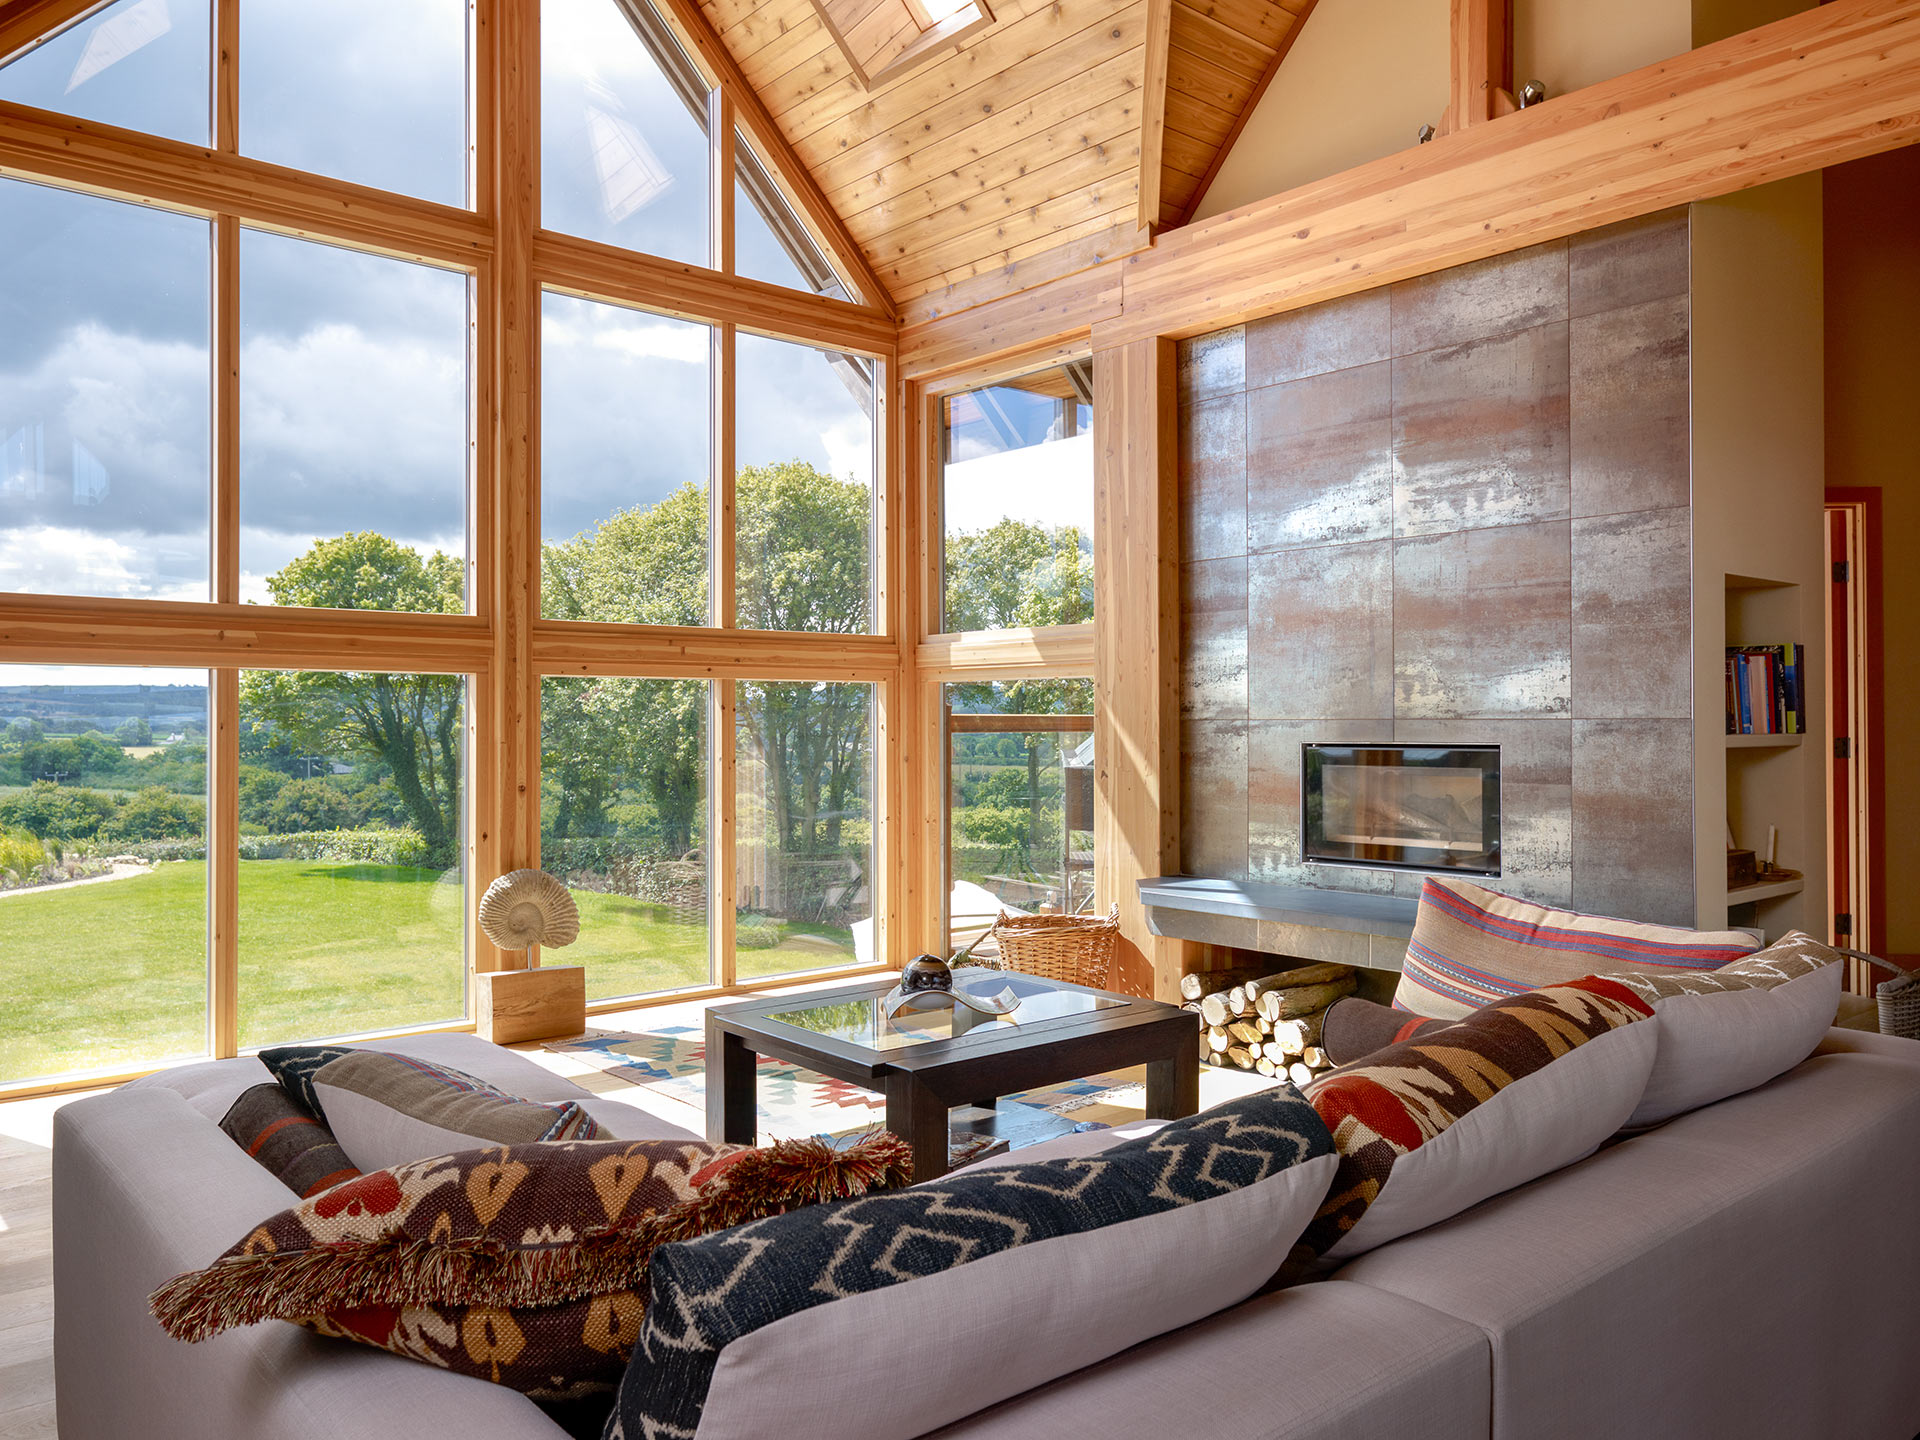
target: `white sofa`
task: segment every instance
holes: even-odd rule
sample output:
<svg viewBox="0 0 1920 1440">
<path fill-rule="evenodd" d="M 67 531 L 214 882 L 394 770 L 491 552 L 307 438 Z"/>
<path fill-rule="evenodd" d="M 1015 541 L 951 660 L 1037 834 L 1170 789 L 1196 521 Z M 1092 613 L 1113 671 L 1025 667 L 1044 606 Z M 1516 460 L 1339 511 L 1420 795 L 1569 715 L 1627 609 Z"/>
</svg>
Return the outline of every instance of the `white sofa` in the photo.
<svg viewBox="0 0 1920 1440">
<path fill-rule="evenodd" d="M 1127 1440 L 1205 1433 L 1212 1440 L 1612 1440 L 1623 1435 L 1654 1440 L 1909 1440 L 1920 1431 L 1920 1044 L 1836 1029 L 1812 1058 L 1764 1087 L 1693 1113 L 1349 1263 L 1329 1279 L 1264 1296 L 945 1428 L 941 1440 L 1029 1440 L 1073 1434 Z M 394 1436 L 559 1440 L 564 1433 L 518 1393 L 275 1323 L 188 1346 L 169 1340 L 147 1314 L 144 1297 L 167 1276 L 202 1265 L 292 1196 L 216 1127 L 231 1099 L 266 1076 L 256 1060 L 186 1066 L 65 1107 L 57 1114 L 54 1165 L 57 1406 L 61 1440 L 388 1440 Z M 584 1098 L 584 1092 L 520 1056 L 463 1035 L 390 1041 L 390 1049 L 439 1059 L 532 1098 Z M 683 1133 L 617 1100 L 585 1099 L 605 1128 L 624 1137 Z M 875 1384 L 892 1384 L 884 1337 L 874 1337 Z"/>
</svg>

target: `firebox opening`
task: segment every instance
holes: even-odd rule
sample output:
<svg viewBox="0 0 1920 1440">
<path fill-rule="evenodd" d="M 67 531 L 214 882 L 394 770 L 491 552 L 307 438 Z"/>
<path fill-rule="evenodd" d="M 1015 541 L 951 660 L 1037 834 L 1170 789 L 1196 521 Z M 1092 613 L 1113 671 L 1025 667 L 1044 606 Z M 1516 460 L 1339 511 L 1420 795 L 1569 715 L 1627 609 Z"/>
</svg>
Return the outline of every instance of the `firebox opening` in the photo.
<svg viewBox="0 0 1920 1440">
<path fill-rule="evenodd" d="M 1453 872 L 1495 877 L 1500 874 L 1500 751 L 1498 746 L 1355 746 L 1303 745 L 1302 855 L 1308 863 Z"/>
</svg>

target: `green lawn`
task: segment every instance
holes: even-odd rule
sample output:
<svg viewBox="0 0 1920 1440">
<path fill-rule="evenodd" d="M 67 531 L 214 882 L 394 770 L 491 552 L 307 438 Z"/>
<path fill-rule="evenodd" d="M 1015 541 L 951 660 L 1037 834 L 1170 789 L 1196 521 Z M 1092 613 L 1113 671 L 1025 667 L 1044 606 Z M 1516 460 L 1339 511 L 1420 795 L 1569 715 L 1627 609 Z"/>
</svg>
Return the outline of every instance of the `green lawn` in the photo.
<svg viewBox="0 0 1920 1440">
<path fill-rule="evenodd" d="M 130 879 L 0 899 L 0 1082 L 88 1068 L 151 1063 L 205 1053 L 205 864 L 182 861 Z M 462 888 L 428 869 L 265 859 L 242 862 L 240 873 L 240 1042 L 243 1047 L 458 1018 L 463 1013 Z M 665 907 L 581 892 L 582 938 L 549 960 L 587 965 L 590 995 L 610 997 L 706 983 L 707 926 L 677 920 Z M 739 952 L 741 976 L 785 973 L 852 962 L 849 932 L 793 924 L 778 948 Z"/>
</svg>

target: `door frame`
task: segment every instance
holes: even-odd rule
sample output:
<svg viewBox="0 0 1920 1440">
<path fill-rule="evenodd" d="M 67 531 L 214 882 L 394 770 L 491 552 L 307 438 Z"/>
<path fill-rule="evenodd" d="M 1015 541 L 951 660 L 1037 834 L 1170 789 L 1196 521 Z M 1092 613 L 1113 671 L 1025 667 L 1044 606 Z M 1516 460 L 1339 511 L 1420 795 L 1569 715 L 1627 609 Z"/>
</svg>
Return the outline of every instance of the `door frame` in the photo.
<svg viewBox="0 0 1920 1440">
<path fill-rule="evenodd" d="M 1851 575 L 1862 632 L 1858 649 L 1863 673 L 1858 691 L 1866 740 L 1858 756 L 1858 794 L 1855 803 L 1862 807 L 1867 853 L 1863 869 L 1867 898 L 1866 933 L 1863 937 L 1856 922 L 1852 946 L 1887 953 L 1885 863 L 1885 770 L 1883 624 L 1883 531 L 1882 492 L 1878 486 L 1828 486 L 1825 491 L 1825 511 L 1847 510 L 1854 520 L 1856 539 L 1853 555 L 1859 573 Z M 1831 622 L 1827 682 L 1833 686 L 1846 659 L 1844 646 L 1831 643 Z M 1875 970 L 1862 993 L 1870 993 L 1872 981 L 1892 976 Z M 1830 767 L 1828 787 L 1830 814 L 1834 787 Z M 1863 727 L 1857 722 L 1848 727 L 1857 734 Z"/>
</svg>

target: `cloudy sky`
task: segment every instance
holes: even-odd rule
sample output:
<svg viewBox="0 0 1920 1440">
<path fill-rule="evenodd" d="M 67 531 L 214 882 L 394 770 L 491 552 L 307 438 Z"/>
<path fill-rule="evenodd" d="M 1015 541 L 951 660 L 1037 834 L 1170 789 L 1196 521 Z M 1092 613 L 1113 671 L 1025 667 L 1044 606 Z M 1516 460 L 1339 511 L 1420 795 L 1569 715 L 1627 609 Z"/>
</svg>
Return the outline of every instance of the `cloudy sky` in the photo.
<svg viewBox="0 0 1920 1440">
<path fill-rule="evenodd" d="M 0 590 L 195 599 L 208 595 L 210 227 L 196 219 L 0 179 L 0 432 Z M 241 242 L 241 496 L 243 596 L 265 600 L 264 578 L 320 537 L 372 528 L 422 548 L 466 551 L 469 285 L 464 275 L 249 231 Z M 459 0 L 334 0 L 327 5 L 248 0 L 242 33 L 241 148 L 259 157 L 451 204 L 465 200 L 464 4 Z M 609 0 L 548 0 L 543 11 L 543 224 L 671 258 L 699 260 L 706 251 L 705 137 Z M 565 539 L 622 508 L 652 503 L 707 470 L 707 342 L 703 328 L 620 308 L 550 296 L 543 309 L 543 534 Z M 0 71 L 0 97 L 202 144 L 207 140 L 206 0 L 126 0 Z M 806 347 L 744 337 L 740 349 L 739 453 L 742 462 L 797 458 L 871 485 L 870 421 L 838 366 Z M 745 273 L 796 285 L 800 274 L 755 216 L 737 237 Z"/>
</svg>

